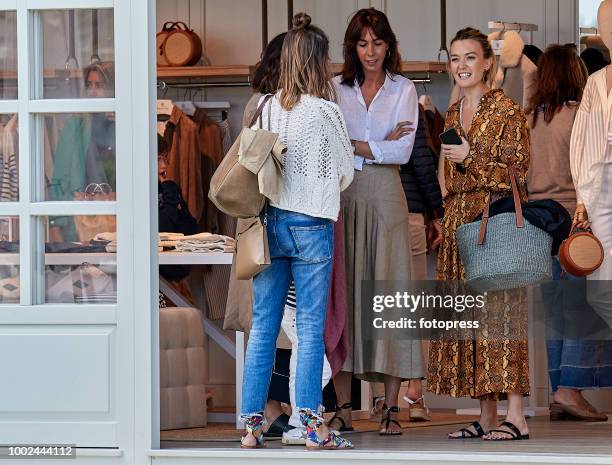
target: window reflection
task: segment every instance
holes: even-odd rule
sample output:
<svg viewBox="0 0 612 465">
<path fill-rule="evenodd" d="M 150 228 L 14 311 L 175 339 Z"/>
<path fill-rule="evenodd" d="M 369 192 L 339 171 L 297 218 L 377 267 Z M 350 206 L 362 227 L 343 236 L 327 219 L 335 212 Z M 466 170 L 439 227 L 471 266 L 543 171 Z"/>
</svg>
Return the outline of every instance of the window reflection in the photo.
<svg viewBox="0 0 612 465">
<path fill-rule="evenodd" d="M 17 217 L 0 217 L 0 304 L 4 304 L 19 303 L 20 288 L 19 271 L 19 221 Z"/>
<path fill-rule="evenodd" d="M 18 98 L 17 85 L 17 20 L 15 11 L 0 11 L 0 100 L 13 100 Z"/>
<path fill-rule="evenodd" d="M 79 9 L 77 10 L 48 10 L 40 13 L 43 33 L 43 98 L 106 98 L 114 96 L 114 28 L 113 11 L 109 9 Z M 99 65 L 92 76 L 93 66 Z"/>
<path fill-rule="evenodd" d="M 18 119 L 16 114 L 0 114 L 0 202 L 18 201 L 19 197 L 18 193 L 19 187 L 18 164 Z"/>
<path fill-rule="evenodd" d="M 69 241 L 56 234 L 53 225 L 57 218 L 45 218 L 46 231 L 44 279 L 45 283 L 45 303 L 103 304 L 116 302 L 116 289 L 117 279 L 116 256 L 117 247 L 116 236 L 116 217 L 111 215 L 90 215 L 63 217 L 63 221 L 70 224 L 75 229 L 75 241 Z"/>
</svg>

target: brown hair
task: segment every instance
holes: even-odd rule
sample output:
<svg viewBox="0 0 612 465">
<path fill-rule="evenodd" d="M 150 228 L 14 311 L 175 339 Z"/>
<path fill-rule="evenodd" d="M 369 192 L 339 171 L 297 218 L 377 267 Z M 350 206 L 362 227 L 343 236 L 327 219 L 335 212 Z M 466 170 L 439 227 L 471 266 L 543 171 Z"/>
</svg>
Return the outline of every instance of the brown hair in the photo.
<svg viewBox="0 0 612 465">
<path fill-rule="evenodd" d="M 280 65 L 281 53 L 286 33 L 281 33 L 272 39 L 267 45 L 262 54 L 260 62 L 256 66 L 252 81 L 252 88 L 256 91 L 262 94 L 267 94 L 274 93 L 278 90 L 279 86 Z"/>
<path fill-rule="evenodd" d="M 450 43 L 451 47 L 455 41 L 472 40 L 480 44 L 483 51 L 483 55 L 485 59 L 490 59 L 494 57 L 493 49 L 488 39 L 488 37 L 479 30 L 471 27 L 467 27 L 458 31 Z M 486 70 L 483 76 L 483 81 L 486 83 L 491 84 L 492 79 L 495 74 L 495 64 L 493 60 L 490 68 Z M 450 66 L 450 55 L 449 57 L 449 68 Z"/>
<path fill-rule="evenodd" d="M 357 11 L 353 16 L 346 30 L 343 46 L 343 52 L 344 62 L 342 72 L 342 84 L 350 86 L 354 85 L 356 79 L 359 85 L 363 84 L 365 77 L 362 65 L 357 54 L 356 47 L 363 34 L 366 29 L 371 29 L 374 35 L 378 38 L 386 42 L 389 48 L 383 64 L 383 68 L 387 74 L 401 74 L 401 57 L 398 48 L 398 42 L 396 36 L 391 27 L 387 17 L 384 13 L 373 8 L 368 8 Z"/>
<path fill-rule="evenodd" d="M 293 19 L 293 28 L 286 34 L 281 53 L 279 87 L 281 88 L 280 103 L 285 110 L 291 110 L 300 100 L 301 94 L 308 94 L 312 96 L 329 100 L 335 100 L 335 93 L 330 80 L 329 64 L 329 40 L 325 33 L 319 28 L 311 24 L 311 17 L 305 13 L 297 13 Z"/>
<path fill-rule="evenodd" d="M 568 101 L 581 101 L 588 76 L 586 67 L 578 55 L 574 44 L 560 45 L 556 44 L 548 47 L 540 58 L 537 73 L 537 87 L 529 103 L 528 114 L 533 114 L 532 127 L 536 126 L 539 113 L 543 111 L 545 123 L 549 123 Z"/>
<path fill-rule="evenodd" d="M 99 73 L 102 78 L 108 89 L 112 90 L 114 87 L 115 75 L 114 62 L 108 61 L 103 62 L 99 61 L 91 64 L 84 68 L 83 73 L 83 78 L 86 87 L 89 77 L 90 73 L 95 72 Z"/>
</svg>

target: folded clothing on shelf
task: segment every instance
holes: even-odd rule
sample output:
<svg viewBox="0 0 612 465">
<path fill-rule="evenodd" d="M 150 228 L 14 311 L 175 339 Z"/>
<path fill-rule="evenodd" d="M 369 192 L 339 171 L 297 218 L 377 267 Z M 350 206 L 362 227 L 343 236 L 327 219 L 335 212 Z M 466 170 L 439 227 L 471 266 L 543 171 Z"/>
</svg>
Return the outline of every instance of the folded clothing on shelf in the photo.
<svg viewBox="0 0 612 465">
<path fill-rule="evenodd" d="M 231 253 L 235 251 L 235 241 L 233 238 L 226 236 L 207 233 L 201 233 L 195 235 L 182 237 L 175 245 L 177 251 L 181 252 L 204 253 L 222 252 Z"/>
<path fill-rule="evenodd" d="M 105 233 L 100 233 L 96 235 L 93 239 L 94 242 L 106 242 L 105 251 L 109 253 L 117 253 L 117 239 L 116 232 L 103 232 Z"/>
</svg>

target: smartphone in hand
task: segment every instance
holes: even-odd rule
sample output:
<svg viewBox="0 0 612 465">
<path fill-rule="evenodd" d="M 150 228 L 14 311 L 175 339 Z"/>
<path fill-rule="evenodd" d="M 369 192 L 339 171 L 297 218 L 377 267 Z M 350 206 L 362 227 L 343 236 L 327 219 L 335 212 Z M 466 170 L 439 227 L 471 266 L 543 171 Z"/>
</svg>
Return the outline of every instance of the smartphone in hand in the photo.
<svg viewBox="0 0 612 465">
<path fill-rule="evenodd" d="M 457 132 L 456 129 L 452 127 L 440 134 L 439 137 L 442 143 L 448 145 L 460 145 L 463 143 L 461 138 Z"/>
</svg>

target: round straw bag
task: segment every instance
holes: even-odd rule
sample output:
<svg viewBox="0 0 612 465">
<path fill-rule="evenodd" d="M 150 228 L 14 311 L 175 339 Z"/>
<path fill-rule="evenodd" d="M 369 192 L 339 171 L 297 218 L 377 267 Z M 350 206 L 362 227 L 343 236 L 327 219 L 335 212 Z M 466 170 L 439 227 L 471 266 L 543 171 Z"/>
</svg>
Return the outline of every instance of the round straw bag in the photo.
<svg viewBox="0 0 612 465">
<path fill-rule="evenodd" d="M 202 44 L 200 39 L 194 31 L 188 28 L 184 22 L 175 22 L 176 28 L 169 32 L 166 37 L 163 44 L 163 53 L 169 66 L 177 67 L 194 65 L 200 60 L 202 53 Z"/>
<path fill-rule="evenodd" d="M 163 67 L 169 66 L 165 56 L 164 49 L 164 42 L 169 33 L 177 28 L 176 23 L 172 22 L 166 22 L 163 26 L 161 31 L 156 34 L 156 44 L 157 66 Z"/>
<path fill-rule="evenodd" d="M 575 276 L 586 276 L 591 274 L 601 266 L 604 258 L 604 251 L 601 242 L 589 231 L 583 231 L 581 232 L 573 232 L 561 245 L 559 251 L 558 258 L 561 265 L 566 272 Z"/>
</svg>

